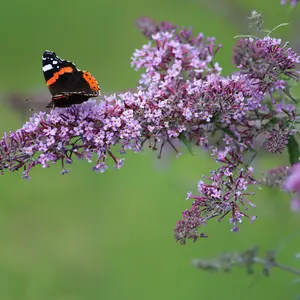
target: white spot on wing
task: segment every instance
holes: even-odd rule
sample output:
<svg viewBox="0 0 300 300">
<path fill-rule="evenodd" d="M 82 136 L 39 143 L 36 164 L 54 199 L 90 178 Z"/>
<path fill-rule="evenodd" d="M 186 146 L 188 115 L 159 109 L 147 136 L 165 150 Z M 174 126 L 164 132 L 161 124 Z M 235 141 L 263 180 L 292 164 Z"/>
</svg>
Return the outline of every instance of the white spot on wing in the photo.
<svg viewBox="0 0 300 300">
<path fill-rule="evenodd" d="M 45 73 L 47 71 L 53 69 L 52 65 L 50 64 L 46 64 L 48 65 L 43 66 L 43 68 L 42 68 Z"/>
<path fill-rule="evenodd" d="M 58 62 L 57 61 L 53 61 L 53 64 L 57 64 Z"/>
</svg>

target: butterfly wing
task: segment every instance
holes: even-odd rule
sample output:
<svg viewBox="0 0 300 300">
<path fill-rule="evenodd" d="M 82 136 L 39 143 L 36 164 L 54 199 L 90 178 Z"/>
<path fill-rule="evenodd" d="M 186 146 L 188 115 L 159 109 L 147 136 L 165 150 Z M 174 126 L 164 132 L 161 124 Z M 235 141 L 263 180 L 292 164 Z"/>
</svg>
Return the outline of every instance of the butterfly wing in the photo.
<svg viewBox="0 0 300 300">
<path fill-rule="evenodd" d="M 95 78 L 88 72 L 84 72 L 76 68 L 76 67 L 72 62 L 59 58 L 54 52 L 50 51 L 45 51 L 42 58 L 43 64 L 43 70 L 45 79 L 50 92 L 53 97 L 60 95 L 67 95 L 78 94 L 85 95 L 90 97 L 99 95 L 100 88 Z"/>
</svg>

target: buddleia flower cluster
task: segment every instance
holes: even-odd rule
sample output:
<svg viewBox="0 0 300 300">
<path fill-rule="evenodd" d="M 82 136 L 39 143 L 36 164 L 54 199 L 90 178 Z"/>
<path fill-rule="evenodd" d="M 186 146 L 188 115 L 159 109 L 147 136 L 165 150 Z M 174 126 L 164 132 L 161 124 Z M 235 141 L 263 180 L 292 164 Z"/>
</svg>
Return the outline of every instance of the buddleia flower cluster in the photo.
<svg viewBox="0 0 300 300">
<path fill-rule="evenodd" d="M 282 153 L 291 141 L 296 142 L 295 115 L 294 99 L 289 96 L 289 81 L 297 79 L 296 67 L 299 62 L 299 57 L 288 45 L 280 40 L 268 36 L 263 38 L 243 38 L 238 40 L 234 49 L 233 60 L 237 67 L 237 71 L 229 76 L 223 76 L 221 67 L 216 60 L 217 54 L 221 48 L 214 38 L 206 37 L 201 33 L 194 35 L 191 29 L 181 28 L 167 22 L 158 23 L 145 17 L 137 21 L 138 26 L 149 42 L 133 53 L 131 64 L 134 69 L 142 71 L 136 90 L 107 96 L 99 103 L 94 100 L 67 108 L 54 108 L 49 113 L 43 112 L 36 113 L 18 130 L 4 134 L 0 142 L 0 172 L 23 170 L 23 178 L 30 179 L 30 169 L 39 165 L 45 168 L 56 163 L 61 163 L 63 175 L 68 172 L 67 165 L 72 163 L 74 158 L 83 159 L 93 164 L 92 170 L 103 173 L 108 167 L 110 159 L 118 169 L 123 165 L 126 151 L 141 151 L 145 142 L 149 140 L 154 149 L 159 144 L 159 157 L 165 144 L 171 145 L 175 153 L 180 153 L 175 146 L 179 140 L 190 152 L 192 147 L 202 147 L 220 166 L 198 183 L 198 193 L 188 193 L 188 199 L 193 200 L 191 208 L 184 211 L 175 228 L 175 239 L 183 244 L 189 239 L 195 241 L 204 234 L 199 233 L 208 220 L 214 218 L 220 221 L 227 215 L 232 226 L 232 231 L 238 231 L 240 223 L 247 217 L 252 222 L 256 217 L 246 212 L 248 208 L 256 206 L 248 199 L 253 193 L 249 188 L 256 183 L 250 163 L 257 153 L 257 143 L 272 153 Z M 251 160 L 246 162 L 246 154 L 250 154 Z M 121 149 L 117 154 L 116 145 Z"/>
<path fill-rule="evenodd" d="M 296 212 L 300 212 L 300 163 L 296 163 L 291 166 L 279 166 L 266 172 L 260 181 L 260 183 L 270 187 L 275 187 L 287 192 L 292 195 L 290 205 L 291 210 Z"/>
<path fill-rule="evenodd" d="M 284 5 L 288 3 L 289 3 L 293 6 L 297 6 L 295 5 L 300 1 L 298 0 L 281 0 L 281 4 Z"/>
</svg>

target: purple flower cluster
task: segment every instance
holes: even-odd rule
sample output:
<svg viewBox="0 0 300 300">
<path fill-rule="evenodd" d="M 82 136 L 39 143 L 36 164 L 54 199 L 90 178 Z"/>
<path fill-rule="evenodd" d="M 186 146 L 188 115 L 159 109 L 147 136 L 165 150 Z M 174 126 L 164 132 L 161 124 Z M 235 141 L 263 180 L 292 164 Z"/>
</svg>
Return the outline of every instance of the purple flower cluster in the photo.
<svg viewBox="0 0 300 300">
<path fill-rule="evenodd" d="M 268 170 L 262 177 L 258 183 L 266 185 L 270 187 L 282 188 L 287 176 L 290 169 L 288 166 L 278 166 L 278 167 Z"/>
<path fill-rule="evenodd" d="M 299 72 L 295 71 L 296 66 L 300 61 L 299 55 L 290 48 L 286 47 L 290 44 L 286 43 L 283 46 L 281 39 L 276 39 L 268 36 L 262 39 L 245 38 L 238 41 L 234 49 L 233 61 L 237 66 L 242 74 L 247 74 L 248 78 L 258 79 L 260 88 L 263 92 L 267 91 L 271 92 L 277 89 L 284 89 L 286 86 L 286 82 L 281 79 L 291 78 L 297 81 Z"/>
<path fill-rule="evenodd" d="M 300 211 L 300 165 L 299 163 L 294 165 L 288 170 L 288 175 L 283 185 L 283 188 L 288 192 L 294 193 L 294 197 L 292 198 L 291 205 L 291 209 L 294 211 Z"/>
<path fill-rule="evenodd" d="M 158 88 L 162 88 L 169 84 L 173 85 L 174 83 L 184 79 L 190 78 L 197 79 L 202 78 L 209 74 L 217 74 L 222 70 L 217 63 L 213 63 L 213 59 L 220 46 L 216 46 L 214 37 L 205 39 L 202 33 L 192 40 L 180 38 L 182 36 L 190 36 L 191 32 L 185 33 L 181 32 L 180 36 L 174 31 L 163 31 L 153 34 L 151 42 L 143 46 L 141 50 L 137 50 L 133 55 L 132 64 L 136 69 L 144 68 L 145 70 L 140 79 L 140 84 L 151 88 L 153 84 Z"/>
<path fill-rule="evenodd" d="M 246 151 L 255 151 L 257 141 L 265 137 L 262 144 L 271 152 L 282 152 L 294 133 L 294 106 L 289 103 L 290 97 L 274 97 L 287 87 L 282 75 L 296 80 L 297 74 L 295 69 L 299 59 L 296 53 L 285 45 L 281 47 L 281 41 L 267 37 L 263 39 L 243 39 L 237 42 L 234 52 L 234 60 L 241 71 L 226 78 L 220 75 L 221 68 L 215 60 L 215 55 L 221 47 L 215 43 L 215 38 L 204 38 L 203 34 L 194 36 L 191 29 L 178 30 L 176 26 L 166 22 L 158 24 L 147 18 L 141 18 L 138 22 L 140 29 L 150 41 L 132 55 L 132 66 L 138 70 L 143 69 L 136 91 L 108 96 L 98 105 L 94 100 L 68 108 L 54 109 L 49 113 L 41 112 L 35 115 L 19 130 L 5 134 L 0 141 L 0 169 L 3 174 L 5 170 L 13 171 L 23 168 L 23 177 L 29 179 L 29 171 L 36 166 L 48 167 L 52 163 L 61 162 L 63 174 L 67 172 L 64 165 L 72 163 L 74 157 L 92 162 L 95 157 L 94 170 L 102 173 L 108 168 L 107 159 L 111 157 L 117 169 L 122 166 L 124 160 L 118 158 L 113 149 L 115 145 L 120 146 L 122 155 L 128 148 L 139 152 L 146 140 L 154 141 L 154 149 L 157 141 L 161 141 L 161 149 L 167 142 L 177 151 L 173 144 L 174 139 L 182 140 L 188 148 L 193 143 L 210 152 L 216 161 L 222 165 L 207 178 L 211 183 L 198 182 L 199 196 L 190 194 L 188 198 L 194 198 L 192 208 L 185 211 L 175 229 L 175 239 L 184 244 L 188 238 L 198 240 L 198 229 L 214 216 L 221 219 L 230 213 L 233 231 L 237 231 L 244 216 L 253 219 L 244 213 L 248 205 L 253 206 L 245 196 L 253 194 L 247 191 L 247 186 L 256 183 L 251 175 L 252 167 L 243 165 L 243 156 Z"/>
<path fill-rule="evenodd" d="M 154 36 L 158 33 L 165 32 L 173 33 L 172 34 L 175 40 L 183 44 L 188 44 L 201 50 L 201 54 L 205 57 L 209 54 L 211 56 L 215 56 L 218 51 L 221 47 L 221 45 L 215 45 L 215 38 L 210 37 L 205 40 L 203 33 L 200 33 L 194 37 L 193 33 L 192 28 L 187 29 L 187 28 L 178 29 L 178 26 L 168 22 L 162 22 L 158 23 L 151 19 L 146 17 L 142 17 L 137 20 L 137 25 L 141 32 L 146 38 L 150 40 L 154 40 Z"/>
<path fill-rule="evenodd" d="M 272 153 L 283 153 L 288 143 L 289 137 L 293 133 L 288 129 L 284 129 L 280 128 L 278 129 L 272 128 L 269 133 L 265 146 L 268 151 Z"/>
<path fill-rule="evenodd" d="M 281 0 L 281 4 L 284 5 L 288 3 L 289 1 L 293 7 L 294 6 L 300 1 L 298 0 Z"/>
<path fill-rule="evenodd" d="M 218 159 L 224 163 L 217 171 L 211 172 L 211 176 L 206 178 L 210 183 L 204 183 L 201 179 L 198 183 L 198 190 L 200 195 L 196 195 L 188 193 L 187 199 L 194 199 L 191 208 L 186 210 L 182 213 L 182 220 L 178 221 L 174 231 L 175 239 L 184 245 L 187 239 L 192 239 L 195 241 L 202 236 L 198 234 L 198 230 L 201 226 L 205 225 L 208 220 L 217 217 L 220 222 L 226 215 L 230 215 L 229 221 L 233 226 L 232 231 L 239 231 L 238 223 L 242 223 L 244 217 L 248 218 L 252 221 L 256 219 L 255 215 L 251 217 L 244 212 L 249 207 L 256 207 L 245 197 L 254 193 L 247 191 L 249 185 L 256 184 L 255 180 L 251 177 L 253 171 L 251 167 L 247 168 L 246 170 L 242 169 L 238 170 L 237 167 L 240 163 L 242 158 L 233 153 L 228 153 L 228 155 Z M 244 211 L 240 210 L 242 206 Z"/>
<path fill-rule="evenodd" d="M 139 150 L 140 146 L 139 141 L 141 133 L 141 128 L 138 122 L 135 118 L 132 110 L 126 109 L 124 103 L 117 100 L 113 96 L 108 98 L 103 102 L 98 105 L 95 101 L 90 101 L 81 105 L 75 105 L 70 108 L 62 109 L 54 109 L 48 114 L 41 112 L 35 115 L 19 130 L 5 134 L 0 142 L 0 154 L 1 168 L 2 172 L 6 169 L 14 171 L 24 166 L 23 177 L 29 179 L 29 172 L 31 168 L 39 164 L 43 167 L 48 167 L 50 163 L 62 162 L 63 174 L 67 172 L 65 168 L 65 163 L 72 163 L 73 158 L 85 159 L 90 162 L 94 154 L 96 154 L 96 163 L 93 169 L 102 173 L 107 167 L 106 160 L 109 155 L 114 160 L 116 169 L 123 164 L 123 159 L 117 159 L 109 149 L 116 144 L 121 144 L 122 152 L 129 148 Z"/>
<path fill-rule="evenodd" d="M 290 203 L 291 210 L 296 212 L 300 212 L 300 164 L 296 163 L 290 167 L 288 166 L 280 166 L 273 169 L 269 170 L 265 173 L 259 183 L 272 187 L 280 188 L 283 191 L 287 192 L 292 193 L 293 196 Z"/>
</svg>

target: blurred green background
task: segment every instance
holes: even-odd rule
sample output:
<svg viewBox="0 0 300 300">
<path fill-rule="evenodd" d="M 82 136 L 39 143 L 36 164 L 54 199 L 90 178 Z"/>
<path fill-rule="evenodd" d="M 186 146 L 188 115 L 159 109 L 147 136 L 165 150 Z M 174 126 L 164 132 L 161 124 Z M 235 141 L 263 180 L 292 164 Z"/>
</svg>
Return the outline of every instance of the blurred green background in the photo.
<svg viewBox="0 0 300 300">
<path fill-rule="evenodd" d="M 294 276 L 279 270 L 273 270 L 270 278 L 262 277 L 260 268 L 256 268 L 257 275 L 247 276 L 244 269 L 235 269 L 231 274 L 202 272 L 190 265 L 193 258 L 213 258 L 224 251 L 243 250 L 257 243 L 262 250 L 275 249 L 283 245 L 279 257 L 282 263 L 299 268 L 300 263 L 295 261 L 295 253 L 299 251 L 299 215 L 289 211 L 289 195 L 263 188 L 253 200 L 258 207 L 250 212 L 259 216 L 253 225 L 245 221 L 239 234 L 230 233 L 230 226 L 226 219 L 219 223 L 212 221 L 204 228 L 209 238 L 182 246 L 174 242 L 173 229 L 183 210 L 192 204 L 185 200 L 187 190 L 196 191 L 196 185 L 202 174 L 207 173 L 212 162 L 206 154 L 200 153 L 193 157 L 186 153 L 178 159 L 166 154 L 160 161 L 156 159 L 156 153 L 146 150 L 142 153 L 126 155 L 125 167 L 117 171 L 111 168 L 104 174 L 92 173 L 90 164 L 77 160 L 71 167 L 71 172 L 66 176 L 60 176 L 60 166 L 52 166 L 48 169 L 37 168 L 31 172 L 31 181 L 21 180 L 21 173 L 8 173 L 1 177 L 0 228 L 0 300 L 25 300 L 164 299 L 173 299 L 293 299 L 300 294 L 299 286 L 291 284 Z M 56 51 L 60 57 L 73 61 L 81 68 L 89 70 L 97 79 L 104 94 L 135 88 L 138 76 L 130 67 L 130 58 L 134 50 L 146 42 L 135 27 L 135 20 L 141 16 L 149 16 L 159 21 L 166 20 L 182 26 L 193 26 L 195 32 L 202 31 L 207 36 L 215 36 L 224 47 L 217 56 L 225 74 L 231 73 L 231 53 L 234 42 L 233 36 L 248 33 L 247 20 L 251 10 L 255 9 L 265 14 L 267 29 L 284 22 L 291 22 L 290 26 L 277 30 L 278 35 L 287 39 L 299 50 L 299 20 L 300 6 L 291 11 L 288 6 L 280 7 L 280 0 L 233 1 L 217 0 L 175 0 L 81 1 L 77 0 L 27 1 L 1 1 L 0 22 L 1 41 L 0 74 L 1 112 L 0 132 L 18 129 L 25 120 L 24 115 L 12 108 L 7 101 L 7 93 L 30 93 L 34 91 L 47 92 L 41 68 L 41 55 L 45 49 Z M 269 167 L 288 162 L 285 158 L 275 155 L 270 157 L 261 156 L 256 164 L 258 174 Z"/>
</svg>

